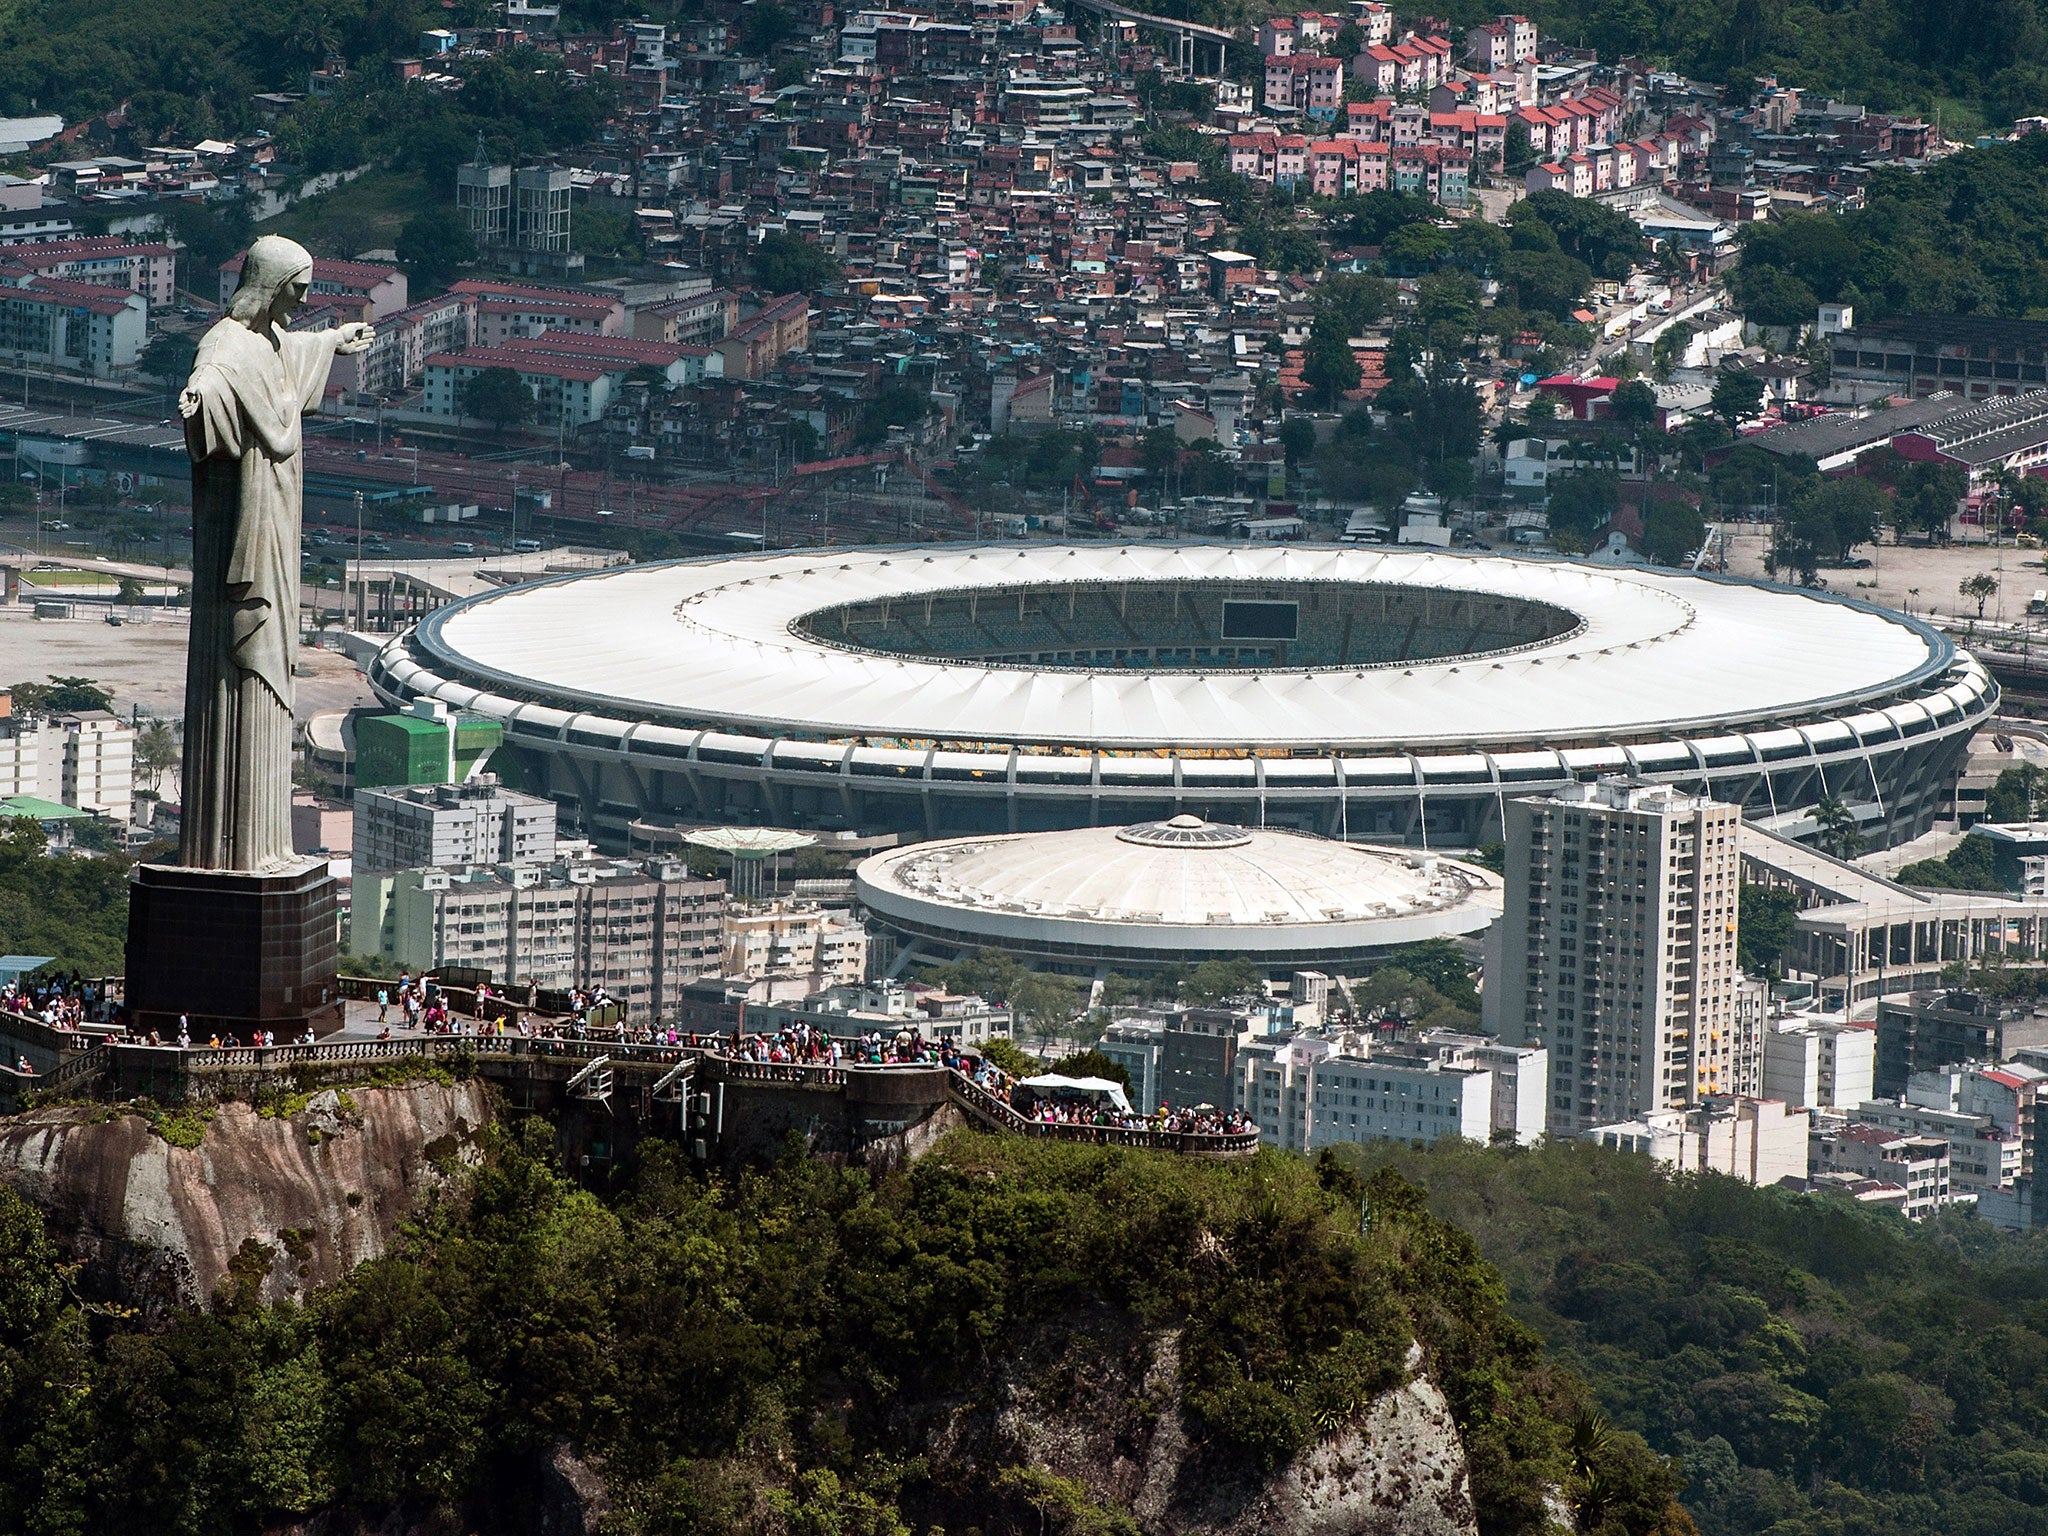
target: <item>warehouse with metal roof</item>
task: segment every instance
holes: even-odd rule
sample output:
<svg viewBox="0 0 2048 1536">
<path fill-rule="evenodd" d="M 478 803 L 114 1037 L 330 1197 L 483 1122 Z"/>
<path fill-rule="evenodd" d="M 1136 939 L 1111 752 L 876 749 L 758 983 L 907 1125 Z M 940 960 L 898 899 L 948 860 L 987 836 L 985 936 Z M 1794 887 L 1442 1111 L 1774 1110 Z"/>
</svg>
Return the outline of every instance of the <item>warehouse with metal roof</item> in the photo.
<svg viewBox="0 0 2048 1536">
<path fill-rule="evenodd" d="M 1622 772 L 1720 795 L 1783 827 L 1825 795 L 1849 801 L 1879 842 L 1915 834 L 1931 820 L 1970 733 L 1993 709 L 1998 691 L 1982 667 L 1928 624 L 1836 594 L 1658 570 L 1429 550 L 1156 542 L 801 550 L 615 569 L 492 592 L 438 611 L 374 658 L 371 684 L 395 704 L 426 696 L 506 723 L 505 770 L 552 795 L 600 839 L 649 818 L 944 835 L 1161 821 L 1177 814 L 1431 847 L 1467 847 L 1496 834 L 1505 797 Z"/>
</svg>

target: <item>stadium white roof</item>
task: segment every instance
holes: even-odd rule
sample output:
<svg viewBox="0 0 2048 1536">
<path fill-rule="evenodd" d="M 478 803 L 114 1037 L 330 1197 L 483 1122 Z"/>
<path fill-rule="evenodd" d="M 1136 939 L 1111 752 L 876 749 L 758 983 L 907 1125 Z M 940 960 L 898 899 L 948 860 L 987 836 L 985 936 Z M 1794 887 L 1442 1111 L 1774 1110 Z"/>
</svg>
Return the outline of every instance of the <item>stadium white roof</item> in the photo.
<svg viewBox="0 0 2048 1536">
<path fill-rule="evenodd" d="M 418 637 L 431 672 L 565 709 L 796 737 L 1139 749 L 1276 747 L 1609 740 L 1682 726 L 1738 724 L 1884 697 L 1941 673 L 1954 657 L 1948 642 L 1918 622 L 1829 594 L 1660 571 L 1405 549 L 1160 543 L 795 552 L 626 568 L 514 588 L 444 609 L 422 624 Z M 1058 669 L 879 653 L 839 647 L 798 631 L 797 620 L 822 609 L 976 588 L 1207 582 L 1254 586 L 1261 581 L 1389 583 L 1551 603 L 1580 617 L 1579 627 L 1555 639 L 1488 656 L 1320 670 L 1204 671 Z"/>
<path fill-rule="evenodd" d="M 1325 839 L 1296 832 L 1235 827 L 1179 816 L 1164 822 L 924 842 L 874 855 L 855 872 L 861 900 L 872 911 L 922 930 L 1003 945 L 1006 941 L 1051 943 L 1070 953 L 1132 947 L 1254 954 L 1270 951 L 1358 950 L 1483 929 L 1502 909 L 1497 879 L 1482 869 L 1433 856 Z"/>
</svg>

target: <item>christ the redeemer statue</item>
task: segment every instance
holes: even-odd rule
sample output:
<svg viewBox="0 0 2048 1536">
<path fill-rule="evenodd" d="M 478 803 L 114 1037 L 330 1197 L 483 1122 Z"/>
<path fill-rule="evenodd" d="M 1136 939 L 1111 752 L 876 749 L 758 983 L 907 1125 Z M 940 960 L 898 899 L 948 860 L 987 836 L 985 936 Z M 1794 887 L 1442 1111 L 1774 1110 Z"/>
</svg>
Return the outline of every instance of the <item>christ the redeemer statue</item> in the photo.
<svg viewBox="0 0 2048 1536">
<path fill-rule="evenodd" d="M 308 333 L 285 329 L 311 287 L 312 259 L 302 246 L 267 235 L 253 242 L 226 316 L 208 331 L 178 403 L 193 469 L 194 555 L 185 715 L 180 866 L 197 869 L 263 872 L 293 864 L 290 816 L 295 654 L 299 627 L 299 559 L 303 480 L 301 416 L 319 408 L 335 353 L 359 353 L 370 347 L 373 328 L 360 322 Z"/>
</svg>

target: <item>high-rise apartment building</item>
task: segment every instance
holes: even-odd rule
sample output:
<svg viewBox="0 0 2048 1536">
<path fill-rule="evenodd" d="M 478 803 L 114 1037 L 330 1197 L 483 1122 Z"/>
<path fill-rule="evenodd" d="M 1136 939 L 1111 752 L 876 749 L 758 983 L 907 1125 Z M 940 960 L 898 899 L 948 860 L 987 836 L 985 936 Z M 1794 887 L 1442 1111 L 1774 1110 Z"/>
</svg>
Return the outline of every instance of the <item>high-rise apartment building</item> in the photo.
<svg viewBox="0 0 2048 1536">
<path fill-rule="evenodd" d="M 421 868 L 357 877 L 350 943 L 358 952 L 383 954 L 395 963 L 423 970 L 455 965 L 486 971 L 501 984 L 557 988 L 601 986 L 638 1021 L 674 1014 L 684 984 L 720 967 L 724 936 L 723 882 L 697 879 L 680 862 L 655 859 L 637 862 L 586 860 L 548 866 L 525 864 L 453 869 Z"/>
<path fill-rule="evenodd" d="M 1618 778 L 1507 803 L 1505 901 L 1497 973 L 1488 976 L 1489 1016 L 1504 1037 L 1548 1047 L 1550 1076 L 1548 1119 L 1552 1134 L 1566 1135 L 1727 1093 L 1755 1092 L 1760 1073 L 1762 1010 L 1743 1004 L 1737 952 L 1740 811 L 1734 806 Z"/>
<path fill-rule="evenodd" d="M 353 842 L 354 867 L 362 872 L 430 867 L 547 863 L 557 856 L 557 807 L 552 800 L 504 789 L 492 773 L 461 783 L 359 789 L 355 796 Z"/>
<path fill-rule="evenodd" d="M 105 710 L 88 709 L 45 717 L 14 714 L 0 702 L 0 798 L 34 797 L 127 822 L 133 811 L 135 730 L 127 723 Z"/>
</svg>

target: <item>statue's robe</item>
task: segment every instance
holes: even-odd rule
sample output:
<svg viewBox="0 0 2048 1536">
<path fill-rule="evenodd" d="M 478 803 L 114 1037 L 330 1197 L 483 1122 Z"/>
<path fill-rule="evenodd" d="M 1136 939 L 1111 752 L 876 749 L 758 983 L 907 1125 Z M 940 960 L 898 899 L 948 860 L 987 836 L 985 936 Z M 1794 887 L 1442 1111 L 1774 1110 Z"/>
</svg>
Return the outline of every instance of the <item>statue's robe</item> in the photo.
<svg viewBox="0 0 2048 1536">
<path fill-rule="evenodd" d="M 185 420 L 187 451 L 193 463 L 194 560 L 185 720 L 180 863 L 188 867 L 249 871 L 273 870 L 293 862 L 290 821 L 295 656 L 299 624 L 299 559 L 303 477 L 301 418 L 321 403 L 340 332 L 255 331 L 234 318 L 223 318 L 202 339 L 188 387 L 199 396 L 200 408 Z"/>
</svg>

